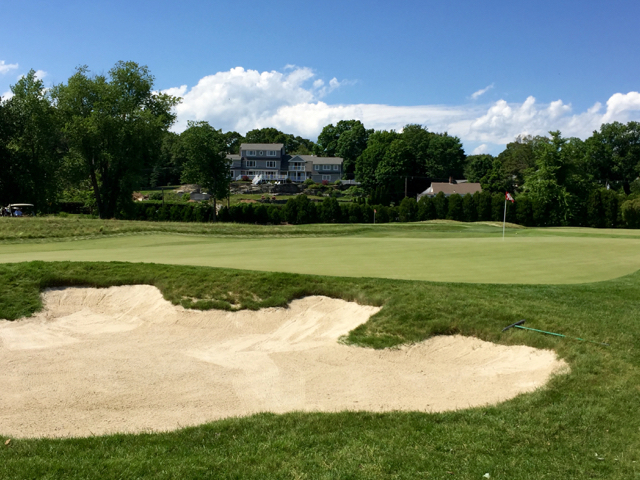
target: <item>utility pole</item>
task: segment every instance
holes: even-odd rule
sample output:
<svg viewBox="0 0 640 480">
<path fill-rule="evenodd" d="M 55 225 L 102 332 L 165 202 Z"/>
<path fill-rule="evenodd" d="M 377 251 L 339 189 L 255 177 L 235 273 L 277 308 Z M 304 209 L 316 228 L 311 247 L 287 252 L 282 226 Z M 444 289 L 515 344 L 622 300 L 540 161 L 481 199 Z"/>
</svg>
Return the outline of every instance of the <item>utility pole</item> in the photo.
<svg viewBox="0 0 640 480">
<path fill-rule="evenodd" d="M 405 176 L 405 199 L 407 196 L 407 183 L 408 177 Z"/>
</svg>

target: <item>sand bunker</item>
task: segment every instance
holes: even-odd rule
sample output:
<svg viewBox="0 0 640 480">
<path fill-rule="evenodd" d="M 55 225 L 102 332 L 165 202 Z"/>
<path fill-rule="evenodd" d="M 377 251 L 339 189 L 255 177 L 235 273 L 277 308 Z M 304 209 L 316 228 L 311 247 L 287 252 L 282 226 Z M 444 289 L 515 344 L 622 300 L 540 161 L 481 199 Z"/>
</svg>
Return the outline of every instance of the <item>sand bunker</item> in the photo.
<svg viewBox="0 0 640 480">
<path fill-rule="evenodd" d="M 317 296 L 294 301 L 289 308 L 270 308 L 255 312 L 190 311 L 169 304 L 155 287 L 140 285 L 105 289 L 73 288 L 47 290 L 43 295 L 44 311 L 33 317 L 13 322 L 0 321 L 0 433 L 20 437 L 47 436 L 83 436 L 108 433 L 174 429 L 225 417 L 261 412 L 365 410 L 378 412 L 396 410 L 442 411 L 496 403 L 542 386 L 552 374 L 567 366 L 551 352 L 522 346 L 505 347 L 462 336 L 440 337 L 402 348 L 379 351 L 340 344 L 337 340 L 377 312 L 378 308 Z"/>
</svg>

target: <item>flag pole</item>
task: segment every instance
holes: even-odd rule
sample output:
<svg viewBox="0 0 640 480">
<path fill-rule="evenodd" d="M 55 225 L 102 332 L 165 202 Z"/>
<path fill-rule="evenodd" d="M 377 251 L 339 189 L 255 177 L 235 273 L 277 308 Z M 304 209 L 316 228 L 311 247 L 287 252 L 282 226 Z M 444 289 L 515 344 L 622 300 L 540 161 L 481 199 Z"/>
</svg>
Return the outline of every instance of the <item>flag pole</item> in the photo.
<svg viewBox="0 0 640 480">
<path fill-rule="evenodd" d="M 507 199 L 505 195 L 504 211 L 503 226 L 503 240 L 504 242 L 505 233 L 506 215 L 506 213 Z"/>
</svg>

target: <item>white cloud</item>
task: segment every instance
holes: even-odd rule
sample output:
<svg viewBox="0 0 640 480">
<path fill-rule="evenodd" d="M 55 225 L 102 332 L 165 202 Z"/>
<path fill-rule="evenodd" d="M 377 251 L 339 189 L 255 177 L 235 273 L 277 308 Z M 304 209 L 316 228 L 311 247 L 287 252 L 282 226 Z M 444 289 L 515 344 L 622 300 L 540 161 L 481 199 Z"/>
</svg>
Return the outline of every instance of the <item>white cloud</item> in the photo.
<svg viewBox="0 0 640 480">
<path fill-rule="evenodd" d="M 0 61 L 0 74 L 5 74 L 12 70 L 17 69 L 19 65 L 17 64 L 6 64 L 4 60 Z"/>
<path fill-rule="evenodd" d="M 617 93 L 611 96 L 607 102 L 607 111 L 604 116 L 604 121 L 606 124 L 615 120 L 625 122 L 629 120 L 631 112 L 638 112 L 640 109 L 640 92 L 630 92 L 626 94 Z"/>
<path fill-rule="evenodd" d="M 4 101 L 11 99 L 13 96 L 13 94 L 10 89 L 0 95 L 0 98 Z"/>
<path fill-rule="evenodd" d="M 174 130 L 181 131 L 186 127 L 187 120 L 207 120 L 216 128 L 244 133 L 255 128 L 272 127 L 314 140 L 325 125 L 346 119 L 360 119 L 368 128 L 401 130 L 404 125 L 411 123 L 421 124 L 436 132 L 446 131 L 461 138 L 464 144 L 476 146 L 475 152 L 499 151 L 498 147 L 512 141 L 520 134 L 544 135 L 553 130 L 560 130 L 564 136 L 587 137 L 603 123 L 618 121 L 640 120 L 640 96 L 639 92 L 617 93 L 609 98 L 604 109 L 600 102 L 583 112 L 573 112 L 572 106 L 559 99 L 547 104 L 539 103 L 531 95 L 521 103 L 499 100 L 490 104 L 397 106 L 378 104 L 331 104 L 324 99 L 334 90 L 352 82 L 333 78 L 327 83 L 307 67 L 287 66 L 286 72 L 259 72 L 238 67 L 203 78 L 190 89 L 185 85 L 163 91 L 183 98 L 183 102 L 177 107 L 178 122 Z"/>
<path fill-rule="evenodd" d="M 475 155 L 483 154 L 488 153 L 489 149 L 488 145 L 486 144 L 481 144 L 472 151 L 472 154 Z"/>
<path fill-rule="evenodd" d="M 47 76 L 48 74 L 49 73 L 43 70 L 37 70 L 35 73 L 35 77 L 40 80 L 41 80 Z"/>
<path fill-rule="evenodd" d="M 489 85 L 486 87 L 475 92 L 471 95 L 471 98 L 475 100 L 476 99 L 494 87 L 494 86 L 493 82 L 491 85 Z"/>
</svg>

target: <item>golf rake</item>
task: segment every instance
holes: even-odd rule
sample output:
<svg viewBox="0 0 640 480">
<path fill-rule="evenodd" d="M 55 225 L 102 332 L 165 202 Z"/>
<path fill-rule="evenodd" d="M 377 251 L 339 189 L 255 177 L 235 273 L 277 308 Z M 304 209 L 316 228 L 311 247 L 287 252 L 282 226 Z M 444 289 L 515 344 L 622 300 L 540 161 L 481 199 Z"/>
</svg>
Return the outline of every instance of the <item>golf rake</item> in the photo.
<svg viewBox="0 0 640 480">
<path fill-rule="evenodd" d="M 556 336 L 566 338 L 577 340 L 579 341 L 592 343 L 605 346 L 609 346 L 608 343 L 592 341 L 593 340 L 588 340 L 577 337 L 569 337 L 563 334 L 556 333 L 522 326 L 526 321 L 523 319 L 506 327 L 502 329 L 503 332 L 511 328 L 517 328 Z"/>
</svg>

